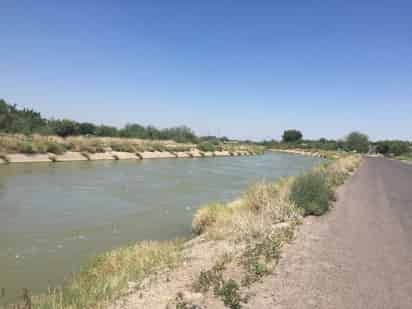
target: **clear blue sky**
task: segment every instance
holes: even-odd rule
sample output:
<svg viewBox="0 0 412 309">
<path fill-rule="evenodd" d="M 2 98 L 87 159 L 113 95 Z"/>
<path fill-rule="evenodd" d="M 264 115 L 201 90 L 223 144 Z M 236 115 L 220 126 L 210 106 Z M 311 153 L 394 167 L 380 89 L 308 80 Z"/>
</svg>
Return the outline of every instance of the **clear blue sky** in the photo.
<svg viewBox="0 0 412 309">
<path fill-rule="evenodd" d="M 8 101 L 39 110 L 47 117 L 68 118 L 120 126 L 130 121 L 162 127 L 185 124 L 191 127 L 199 134 L 225 135 L 236 138 L 279 138 L 283 130 L 289 128 L 301 129 L 307 138 L 339 138 L 354 129 L 367 133 L 372 139 L 389 138 L 412 139 L 412 1 L 227 1 L 223 0 L 193 1 L 8 1 L 0 0 L 0 96 Z"/>
</svg>

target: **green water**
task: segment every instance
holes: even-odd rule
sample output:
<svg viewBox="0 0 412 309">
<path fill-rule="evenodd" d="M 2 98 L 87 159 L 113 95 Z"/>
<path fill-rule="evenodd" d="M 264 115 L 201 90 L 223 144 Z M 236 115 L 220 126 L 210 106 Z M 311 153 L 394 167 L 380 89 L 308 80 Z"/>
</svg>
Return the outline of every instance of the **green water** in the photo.
<svg viewBox="0 0 412 309">
<path fill-rule="evenodd" d="M 71 163 L 15 164 L 0 166 L 0 288 L 4 288 L 6 293 L 0 300 L 10 300 L 21 294 L 21 288 L 27 288 L 33 293 L 44 291 L 47 287 L 61 283 L 65 278 L 98 253 L 145 239 L 169 239 L 179 236 L 189 236 L 191 231 L 191 220 L 196 209 L 206 203 L 213 201 L 227 201 L 237 198 L 250 184 L 262 179 L 273 180 L 283 176 L 300 174 L 319 163 L 322 159 L 277 153 L 271 153 L 260 156 L 188 159 L 176 159 L 75 162 Z"/>
</svg>

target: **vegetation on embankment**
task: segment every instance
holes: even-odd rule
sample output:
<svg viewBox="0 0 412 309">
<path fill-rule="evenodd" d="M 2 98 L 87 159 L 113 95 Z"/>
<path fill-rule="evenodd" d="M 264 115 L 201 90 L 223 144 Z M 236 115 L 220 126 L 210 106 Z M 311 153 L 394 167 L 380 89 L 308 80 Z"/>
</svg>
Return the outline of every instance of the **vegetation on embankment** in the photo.
<svg viewBox="0 0 412 309">
<path fill-rule="evenodd" d="M 345 152 L 339 151 L 328 151 L 316 149 L 310 149 L 290 148 L 271 148 L 270 151 L 278 152 L 291 153 L 289 154 L 303 155 L 307 156 L 318 157 L 333 160 L 339 158 Z"/>
<path fill-rule="evenodd" d="M 247 287 L 265 275 L 271 272 L 279 259 L 282 245 L 293 238 L 295 227 L 301 222 L 304 215 L 321 215 L 327 212 L 335 196 L 334 192 L 354 171 L 359 165 L 361 161 L 361 155 L 342 155 L 339 159 L 325 163 L 304 175 L 280 180 L 274 183 L 262 182 L 251 187 L 239 201 L 225 205 L 216 203 L 198 210 L 193 222 L 194 233 L 206 235 L 209 240 L 225 242 L 227 247 L 235 247 L 231 250 L 227 250 L 233 255 L 226 255 L 210 269 L 201 271 L 197 280 L 193 285 L 193 291 L 205 293 L 212 297 L 218 297 L 227 307 L 235 309 L 241 308 L 243 302 L 247 301 Z M 190 304 L 181 299 L 180 308 L 190 308 Z"/>
<path fill-rule="evenodd" d="M 64 137 L 54 136 L 11 134 L 0 134 L 0 162 L 52 162 L 78 160 L 92 160 L 96 158 L 118 159 L 133 158 L 137 159 L 162 157 L 190 157 L 244 155 L 263 153 L 264 147 L 251 144 L 237 143 L 232 142 L 229 144 L 214 144 L 210 142 L 203 142 L 198 144 L 180 143 L 170 140 L 165 141 L 161 140 L 147 140 L 128 138 L 77 136 Z"/>
<path fill-rule="evenodd" d="M 116 151 L 132 152 L 149 151 L 172 151 L 176 152 L 187 151 L 194 147 L 202 151 L 219 151 L 244 150 L 256 152 L 262 151 L 263 147 L 249 141 L 245 142 L 230 140 L 226 137 L 206 136 L 197 136 L 188 126 L 177 126 L 169 128 L 160 129 L 150 125 L 146 126 L 135 123 L 128 123 L 122 128 L 105 125 L 97 125 L 87 122 L 79 122 L 67 119 L 45 119 L 40 113 L 30 109 L 18 107 L 0 99 L 0 153 L 53 153 L 58 154 L 68 151 L 77 151 L 90 153 L 103 152 L 105 148 L 110 148 Z"/>
<path fill-rule="evenodd" d="M 304 139 L 301 131 L 297 130 L 285 130 L 281 141 L 271 140 L 266 140 L 260 143 L 262 145 L 269 149 L 286 150 L 305 152 L 319 152 L 317 153 L 334 151 L 343 152 L 341 151 L 349 152 L 379 154 L 390 157 L 408 156 L 412 156 L 412 141 L 392 140 L 370 141 L 368 136 L 366 134 L 356 131 L 349 133 L 346 137 L 337 140 L 322 138 L 316 140 Z"/>
<path fill-rule="evenodd" d="M 103 153 L 109 151 L 113 151 L 128 152 L 132 153 L 148 151 L 172 151 L 176 152 L 185 151 L 189 151 L 193 148 L 197 148 L 195 144 L 183 143 L 177 143 L 170 140 L 166 141 L 156 140 L 152 141 L 146 140 L 127 138 L 103 137 L 75 136 L 63 138 L 58 136 L 44 136 L 36 134 L 32 135 L 14 134 L 0 134 L 0 153 L 7 153 L 42 154 L 46 153 L 61 154 L 67 151 L 94 153 Z"/>
<path fill-rule="evenodd" d="M 173 240 L 175 241 L 153 242 L 155 241 L 144 242 L 131 246 L 110 251 L 99 256 L 94 259 L 80 272 L 74 276 L 60 288 L 50 289 L 47 294 L 31 297 L 33 298 L 25 301 L 30 303 L 32 309 L 70 309 L 101 308 L 105 307 L 113 300 L 126 293 L 131 289 L 136 289 L 139 285 L 147 276 L 176 267 L 182 259 L 183 240 Z"/>
</svg>

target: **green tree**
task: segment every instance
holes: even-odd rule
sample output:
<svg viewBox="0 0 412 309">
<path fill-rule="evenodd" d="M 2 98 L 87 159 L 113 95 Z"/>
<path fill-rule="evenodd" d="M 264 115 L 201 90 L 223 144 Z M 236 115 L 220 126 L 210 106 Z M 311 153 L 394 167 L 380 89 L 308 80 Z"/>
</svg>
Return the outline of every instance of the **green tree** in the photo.
<svg viewBox="0 0 412 309">
<path fill-rule="evenodd" d="M 79 123 L 78 128 L 80 136 L 81 135 L 95 135 L 96 133 L 96 126 L 92 123 L 85 122 L 83 123 Z"/>
<path fill-rule="evenodd" d="M 51 119 L 50 124 L 56 134 L 62 137 L 65 137 L 79 134 L 79 126 L 77 122 L 68 119 L 64 119 L 62 120 L 52 120 Z"/>
<path fill-rule="evenodd" d="M 40 113 L 34 111 L 30 109 L 18 109 L 16 105 L 9 104 L 4 100 L 0 100 L 0 131 L 10 133 L 20 133 L 29 134 L 39 132 L 42 128 L 46 126 L 46 120 L 41 117 Z"/>
<path fill-rule="evenodd" d="M 119 131 L 119 135 L 123 137 L 134 138 L 140 138 L 144 139 L 147 138 L 147 135 L 145 127 L 141 125 L 137 124 L 126 124 L 126 125 L 124 128 Z"/>
<path fill-rule="evenodd" d="M 301 140 L 303 136 L 301 132 L 299 130 L 295 130 L 293 129 L 291 130 L 285 130 L 282 137 L 282 141 L 287 143 L 300 141 Z"/>
<path fill-rule="evenodd" d="M 355 132 L 351 132 L 346 138 L 345 142 L 348 149 L 352 151 L 355 151 L 359 153 L 364 153 L 368 152 L 370 143 L 369 144 L 369 139 L 367 135 L 356 131 Z"/>
<path fill-rule="evenodd" d="M 118 136 L 118 129 L 115 127 L 103 125 L 101 125 L 96 128 L 96 135 L 101 136 L 109 137 L 113 137 Z"/>
<path fill-rule="evenodd" d="M 409 143 L 405 141 L 395 140 L 387 140 L 385 141 L 380 141 L 376 142 L 376 151 L 381 154 L 386 155 L 392 154 L 396 156 L 397 156 L 409 153 L 411 151 L 410 148 Z"/>
</svg>

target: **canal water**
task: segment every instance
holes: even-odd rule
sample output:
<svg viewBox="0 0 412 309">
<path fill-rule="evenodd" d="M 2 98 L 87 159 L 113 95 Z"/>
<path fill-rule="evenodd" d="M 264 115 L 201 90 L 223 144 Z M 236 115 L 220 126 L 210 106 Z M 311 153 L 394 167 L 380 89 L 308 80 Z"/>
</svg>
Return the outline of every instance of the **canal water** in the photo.
<svg viewBox="0 0 412 309">
<path fill-rule="evenodd" d="M 94 161 L 63 163 L 53 163 L 13 164 L 0 166 L 0 289 L 4 287 L 5 296 L 0 298 L 0 303 L 19 296 L 25 287 L 35 294 L 60 283 L 98 253 L 146 239 L 161 240 L 190 235 L 192 218 L 197 208 L 207 203 L 215 201 L 229 201 L 238 197 L 251 184 L 262 179 L 274 180 L 280 177 L 300 174 L 320 163 L 323 159 L 280 153 L 269 153 L 259 156 L 226 157 L 218 158 L 105 161 Z"/>
</svg>

